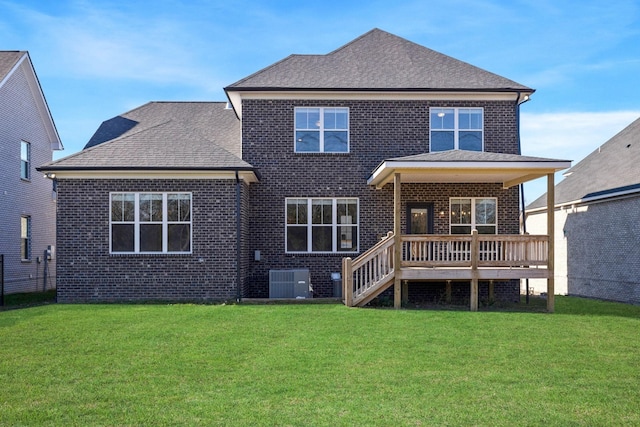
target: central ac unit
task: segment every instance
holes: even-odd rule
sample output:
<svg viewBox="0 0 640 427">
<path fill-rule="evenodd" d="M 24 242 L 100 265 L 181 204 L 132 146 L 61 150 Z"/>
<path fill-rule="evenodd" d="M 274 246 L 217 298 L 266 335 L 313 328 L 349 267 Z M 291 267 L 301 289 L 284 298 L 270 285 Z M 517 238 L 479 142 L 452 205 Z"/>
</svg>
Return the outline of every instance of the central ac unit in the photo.
<svg viewBox="0 0 640 427">
<path fill-rule="evenodd" d="M 269 270 L 269 298 L 311 298 L 311 290 L 309 269 L 298 269 L 294 270 Z"/>
</svg>

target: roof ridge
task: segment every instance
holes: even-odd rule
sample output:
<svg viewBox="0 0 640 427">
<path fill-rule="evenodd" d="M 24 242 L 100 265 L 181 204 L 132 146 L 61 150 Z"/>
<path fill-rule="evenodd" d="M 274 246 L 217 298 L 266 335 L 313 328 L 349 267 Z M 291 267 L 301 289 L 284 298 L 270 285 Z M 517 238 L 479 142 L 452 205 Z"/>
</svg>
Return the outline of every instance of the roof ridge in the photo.
<svg viewBox="0 0 640 427">
<path fill-rule="evenodd" d="M 267 71 L 290 59 L 294 57 L 316 57 L 329 56 L 343 49 L 368 35 L 373 32 L 378 31 L 384 32 L 391 35 L 393 35 L 377 28 L 373 28 L 373 29 L 357 37 L 356 39 L 352 40 L 328 53 L 324 54 L 291 54 L 249 75 L 244 78 L 233 83 L 224 88 L 225 92 L 229 88 L 231 88 L 242 83 L 247 80 L 248 80 L 257 75 Z"/>
<path fill-rule="evenodd" d="M 298 56 L 302 56 L 304 55 L 290 54 L 284 58 L 255 72 L 223 88 L 225 92 L 230 88 L 232 88 L 246 81 L 255 76 L 275 67 L 276 66 L 284 62 L 293 57 Z"/>
<path fill-rule="evenodd" d="M 44 167 L 52 166 L 60 162 L 68 160 L 91 152 L 100 147 L 110 146 L 113 142 L 127 138 L 125 137 L 136 135 L 140 133 L 170 122 L 173 119 L 170 119 L 163 122 L 144 128 L 138 130 L 134 132 L 130 133 L 126 135 L 121 135 L 117 137 L 92 146 L 81 150 L 59 159 L 42 165 Z M 134 111 L 138 108 L 131 110 Z M 148 102 L 146 105 L 152 102 Z M 118 115 L 121 117 L 123 115 Z"/>
<path fill-rule="evenodd" d="M 226 104 L 228 101 L 159 101 L 149 101 L 145 103 L 130 110 L 124 112 L 114 117 L 123 116 L 142 109 L 150 105 L 155 104 L 200 104 Z M 107 121 L 112 119 L 108 119 Z"/>
<path fill-rule="evenodd" d="M 326 54 L 324 54 L 324 56 L 328 56 L 338 52 L 355 43 L 363 39 L 373 33 L 378 32 L 384 33 L 400 38 L 402 37 L 396 36 L 383 30 L 374 27 L 374 28 L 361 35 L 341 46 Z"/>
<path fill-rule="evenodd" d="M 533 89 L 495 73 L 429 48 L 413 41 L 377 28 L 374 28 L 326 54 L 318 55 L 306 55 L 292 54 L 226 87 L 225 91 L 229 98 L 234 92 L 263 90 L 274 91 L 316 90 L 341 90 L 422 91 L 445 90 L 512 92 L 535 92 Z M 237 98 L 229 99 L 236 104 Z"/>
<path fill-rule="evenodd" d="M 99 149 L 106 149 L 115 143 L 120 142 L 145 132 L 151 131 L 173 122 L 178 126 L 187 130 L 187 126 L 181 121 L 171 117 L 170 119 L 162 121 L 158 123 L 118 137 L 90 147 L 64 157 L 55 161 L 49 162 L 39 167 L 46 168 L 53 166 L 56 166 L 58 163 L 89 154 L 93 151 Z M 228 150 L 220 145 L 215 141 L 210 139 L 198 132 L 196 137 L 201 140 L 214 146 L 217 152 L 238 160 L 252 167 L 250 164 L 240 157 L 232 153 Z"/>
</svg>

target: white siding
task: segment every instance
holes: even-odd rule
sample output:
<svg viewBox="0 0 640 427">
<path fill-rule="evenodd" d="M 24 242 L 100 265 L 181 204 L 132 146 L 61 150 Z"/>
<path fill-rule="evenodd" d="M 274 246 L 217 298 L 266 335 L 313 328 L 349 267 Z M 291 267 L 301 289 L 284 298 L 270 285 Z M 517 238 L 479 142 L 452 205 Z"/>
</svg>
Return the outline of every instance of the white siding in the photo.
<svg viewBox="0 0 640 427">
<path fill-rule="evenodd" d="M 555 262 L 554 269 L 554 293 L 558 295 L 565 295 L 568 293 L 567 280 L 567 240 L 564 232 L 564 228 L 568 213 L 567 210 L 555 210 L 555 231 L 554 248 L 555 254 L 554 258 Z M 532 235 L 539 234 L 547 234 L 547 218 L 546 211 L 540 213 L 528 214 L 526 221 L 527 232 Z M 547 279 L 529 279 L 529 291 L 538 294 L 547 292 Z M 526 291 L 526 281 L 522 280 L 522 289 Z"/>
<path fill-rule="evenodd" d="M 51 140 L 47 130 L 47 117 L 42 117 L 38 102 L 39 93 L 32 93 L 34 86 L 29 64 L 26 59 L 9 77 L 0 89 L 0 203 L 2 215 L 0 223 L 0 253 L 5 255 L 5 292 L 10 293 L 43 290 L 45 262 L 37 263 L 37 257 L 42 257 L 48 245 L 55 245 L 55 218 L 56 206 L 52 196 L 52 181 L 46 178 L 34 168 L 52 160 Z M 31 243 L 31 262 L 22 262 L 20 254 L 20 220 L 23 215 L 30 215 L 32 228 Z M 29 142 L 31 147 L 30 181 L 20 180 L 20 146 L 22 140 Z M 48 264 L 49 273 L 48 288 L 55 287 L 55 260 Z"/>
</svg>

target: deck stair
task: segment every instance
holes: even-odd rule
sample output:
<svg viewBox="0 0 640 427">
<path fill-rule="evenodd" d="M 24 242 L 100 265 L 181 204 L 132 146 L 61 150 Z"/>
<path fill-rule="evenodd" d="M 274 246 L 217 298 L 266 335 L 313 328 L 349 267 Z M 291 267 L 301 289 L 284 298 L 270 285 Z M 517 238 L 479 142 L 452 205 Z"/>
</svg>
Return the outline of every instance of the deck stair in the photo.
<svg viewBox="0 0 640 427">
<path fill-rule="evenodd" d="M 343 293 L 345 297 L 345 304 L 348 306 L 364 306 L 394 283 L 395 274 L 394 261 L 394 242 L 393 233 L 389 232 L 384 238 L 371 248 L 353 260 L 349 258 L 343 259 L 343 276 L 345 289 Z"/>
<path fill-rule="evenodd" d="M 342 263 L 343 291 L 346 306 L 363 306 L 394 284 L 396 280 L 471 281 L 477 289 L 477 280 L 512 280 L 524 278 L 548 278 L 550 273 L 548 268 L 549 256 L 549 237 L 542 235 L 480 235 L 475 230 L 469 235 L 403 235 L 397 240 L 391 231 L 375 245 L 355 259 L 345 258 Z M 400 245 L 396 254 L 396 244 Z"/>
</svg>

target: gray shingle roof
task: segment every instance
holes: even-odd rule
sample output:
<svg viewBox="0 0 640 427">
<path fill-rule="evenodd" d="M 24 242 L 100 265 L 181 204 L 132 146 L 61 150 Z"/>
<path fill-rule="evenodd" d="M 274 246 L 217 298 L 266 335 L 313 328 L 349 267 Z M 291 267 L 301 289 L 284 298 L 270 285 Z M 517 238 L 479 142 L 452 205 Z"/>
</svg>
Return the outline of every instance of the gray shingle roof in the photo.
<svg viewBox="0 0 640 427">
<path fill-rule="evenodd" d="M 232 109 L 227 109 L 225 102 L 152 102 L 104 122 L 95 133 L 83 151 L 43 166 L 41 170 L 124 169 L 200 169 L 204 170 L 227 169 L 251 169 L 251 165 L 241 159 L 240 134 L 240 123 Z"/>
<path fill-rule="evenodd" d="M 240 123 L 232 110 L 225 108 L 227 103 L 217 102 L 151 102 L 102 123 L 85 147 L 87 148 L 115 138 L 128 135 L 170 120 L 181 122 L 188 131 L 189 135 L 200 136 L 213 142 L 217 145 L 236 155 L 241 157 L 240 134 Z"/>
<path fill-rule="evenodd" d="M 448 150 L 448 151 L 424 153 L 416 155 L 388 159 L 385 161 L 396 161 L 409 162 L 413 161 L 420 162 L 428 161 L 431 162 L 524 162 L 528 163 L 535 162 L 548 162 L 569 161 L 563 160 L 525 156 L 512 154 L 485 152 L 461 150 Z"/>
<path fill-rule="evenodd" d="M 2 81 L 8 74 L 18 61 L 27 51 L 0 51 L 0 81 Z"/>
<path fill-rule="evenodd" d="M 640 183 L 640 117 L 624 129 L 567 171 L 567 176 L 555 186 L 555 205 L 584 199 L 587 195 L 604 195 L 619 190 L 633 188 Z M 546 193 L 527 206 L 527 209 L 534 209 L 546 207 Z"/>
<path fill-rule="evenodd" d="M 240 90 L 325 89 L 382 90 L 411 90 L 415 91 L 442 90 L 503 91 L 533 92 L 533 90 L 513 81 L 422 46 L 379 29 L 374 29 L 327 55 L 292 55 L 225 88 L 229 91 Z"/>
<path fill-rule="evenodd" d="M 381 188 L 392 180 L 396 173 L 400 173 L 401 182 L 461 183 L 481 182 L 486 183 L 501 183 L 505 186 L 510 187 L 566 168 L 570 165 L 570 161 L 517 155 L 513 154 L 457 150 L 427 153 L 388 159 L 381 162 L 372 172 L 367 181 L 371 185 Z"/>
</svg>

